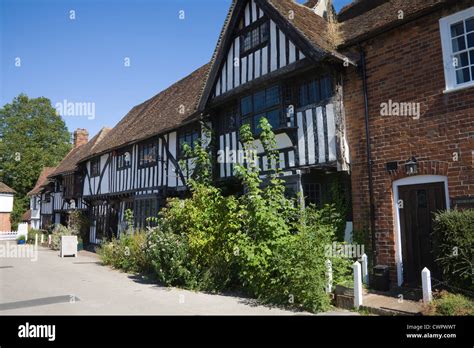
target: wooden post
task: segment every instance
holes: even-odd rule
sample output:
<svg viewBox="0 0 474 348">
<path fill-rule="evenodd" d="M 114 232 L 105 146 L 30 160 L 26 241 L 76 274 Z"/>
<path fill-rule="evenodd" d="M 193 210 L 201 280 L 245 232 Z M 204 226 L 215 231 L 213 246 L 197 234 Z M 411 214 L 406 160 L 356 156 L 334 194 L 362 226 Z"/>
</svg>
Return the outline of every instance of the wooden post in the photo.
<svg viewBox="0 0 474 348">
<path fill-rule="evenodd" d="M 363 282 L 366 284 L 368 284 L 368 258 L 366 254 L 364 253 L 361 257 L 361 261 Z"/>
<path fill-rule="evenodd" d="M 361 267 L 360 263 L 356 261 L 353 265 L 354 275 L 354 307 L 358 309 L 362 304 L 362 274 Z"/>
<path fill-rule="evenodd" d="M 327 280 L 326 292 L 331 294 L 332 290 L 333 277 L 332 270 L 332 264 L 330 260 L 327 260 L 326 262 Z"/>
<path fill-rule="evenodd" d="M 45 235 L 41 234 L 40 243 L 43 244 L 44 242 L 44 236 Z"/>
<path fill-rule="evenodd" d="M 423 297 L 423 301 L 424 303 L 428 303 L 432 301 L 432 300 L 431 277 L 429 269 L 425 267 L 422 271 L 422 281 Z"/>
</svg>

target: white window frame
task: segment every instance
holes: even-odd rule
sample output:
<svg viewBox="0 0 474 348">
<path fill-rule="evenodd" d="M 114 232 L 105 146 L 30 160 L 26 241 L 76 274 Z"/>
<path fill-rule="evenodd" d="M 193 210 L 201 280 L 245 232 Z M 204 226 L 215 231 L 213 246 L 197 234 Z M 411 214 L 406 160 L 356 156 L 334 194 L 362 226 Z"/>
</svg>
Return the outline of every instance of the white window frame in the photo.
<svg viewBox="0 0 474 348">
<path fill-rule="evenodd" d="M 440 27 L 441 41 L 443 54 L 445 77 L 446 86 L 445 87 L 445 93 L 459 90 L 474 86 L 474 81 L 467 82 L 457 85 L 455 68 L 453 64 L 453 56 L 454 58 L 451 36 L 451 25 L 460 21 L 465 20 L 471 17 L 474 17 L 474 7 L 470 7 L 470 8 L 440 19 L 439 23 Z"/>
</svg>

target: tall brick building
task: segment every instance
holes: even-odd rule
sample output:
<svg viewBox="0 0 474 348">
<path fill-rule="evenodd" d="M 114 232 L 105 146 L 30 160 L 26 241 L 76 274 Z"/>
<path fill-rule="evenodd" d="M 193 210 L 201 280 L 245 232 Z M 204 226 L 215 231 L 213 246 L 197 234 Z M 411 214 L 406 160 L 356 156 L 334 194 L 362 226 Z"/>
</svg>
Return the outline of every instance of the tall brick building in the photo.
<svg viewBox="0 0 474 348">
<path fill-rule="evenodd" d="M 343 49 L 358 58 L 358 68 L 348 67 L 344 77 L 344 102 L 351 159 L 354 229 L 368 232 L 374 239 L 376 251 L 376 263 L 389 266 L 392 280 L 400 285 L 418 281 L 421 269 L 426 266 L 436 274 L 432 251 L 432 213 L 440 209 L 472 206 L 474 195 L 473 147 L 474 143 L 474 9 L 472 0 L 445 1 L 439 0 L 394 0 L 390 1 L 359 1 L 342 10 L 338 17 L 344 36 Z"/>
</svg>

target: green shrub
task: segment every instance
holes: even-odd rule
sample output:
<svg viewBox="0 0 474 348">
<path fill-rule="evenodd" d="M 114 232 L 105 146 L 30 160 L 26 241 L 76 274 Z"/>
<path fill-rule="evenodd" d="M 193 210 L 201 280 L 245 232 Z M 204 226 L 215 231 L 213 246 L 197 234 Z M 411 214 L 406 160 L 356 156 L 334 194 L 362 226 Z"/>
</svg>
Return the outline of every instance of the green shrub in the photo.
<svg viewBox="0 0 474 348">
<path fill-rule="evenodd" d="M 82 239 L 83 241 L 88 239 L 90 225 L 90 221 L 86 215 L 85 211 L 75 210 L 69 213 L 68 229 L 70 230 L 73 235 L 76 235 Z"/>
<path fill-rule="evenodd" d="M 442 271 L 444 279 L 448 281 L 450 285 L 466 289 L 474 290 L 474 283 L 473 276 L 474 264 L 473 266 L 474 256 L 473 248 L 474 242 L 474 209 L 461 211 L 455 210 L 437 213 L 434 220 L 434 227 L 435 253 L 436 261 Z"/>
<path fill-rule="evenodd" d="M 25 241 L 26 240 L 25 235 L 24 236 L 23 234 L 19 236 L 15 239 L 18 241 Z"/>
<path fill-rule="evenodd" d="M 454 316 L 470 316 L 474 315 L 474 302 L 468 298 L 463 296 L 459 294 L 453 294 L 446 291 L 442 291 L 439 295 L 436 296 L 434 300 L 423 308 L 423 314 L 426 315 Z"/>
<path fill-rule="evenodd" d="M 270 276 L 270 284 L 264 295 L 272 303 L 291 304 L 303 309 L 315 312 L 329 309 L 330 299 L 326 292 L 327 277 L 326 264 L 327 259 L 325 246 L 331 244 L 334 239 L 337 228 L 335 221 L 338 217 L 334 215 L 334 206 L 328 205 L 318 211 L 315 207 L 309 207 L 302 213 L 297 233 L 284 238 L 275 252 L 271 261 L 273 269 Z M 331 258 L 333 277 L 333 282 L 345 280 L 352 276 L 350 269 L 351 260 L 335 257 Z"/>
<path fill-rule="evenodd" d="M 179 286 L 190 288 L 195 288 L 197 284 L 195 267 L 191 262 L 187 237 L 183 234 L 178 234 L 160 227 L 154 227 L 149 232 L 147 250 L 147 254 L 151 264 L 154 274 L 158 280 L 166 285 Z"/>
<path fill-rule="evenodd" d="M 326 310 L 330 304 L 330 299 L 326 292 L 326 246 L 334 241 L 336 229 L 342 225 L 343 219 L 332 204 L 318 210 L 314 206 L 302 210 L 296 198 L 286 198 L 285 187 L 278 168 L 270 173 L 264 185 L 258 166 L 249 161 L 247 166 L 235 166 L 244 187 L 244 194 L 238 197 L 234 196 L 224 197 L 221 191 L 210 184 L 210 164 L 207 151 L 198 143 L 191 158 L 197 161 L 193 178 L 189 181 L 190 197 L 186 199 L 169 199 L 167 205 L 153 221 L 158 226 L 148 229 L 145 247 L 141 238 L 136 244 L 140 246 L 133 249 L 135 236 L 127 235 L 102 245 L 100 252 L 103 262 L 126 271 L 142 271 L 148 267 L 159 281 L 167 285 L 214 291 L 238 288 L 264 301 L 315 311 Z M 278 154 L 275 150 L 275 137 L 268 122 L 262 118 L 260 140 L 270 161 L 278 161 Z M 342 281 L 352 276 L 349 260 L 333 259 L 333 278 Z M 240 133 L 245 150 L 251 151 L 254 141 L 248 125 L 244 125 Z"/>
<path fill-rule="evenodd" d="M 43 234 L 43 232 L 44 231 L 30 228 L 28 231 L 27 243 L 34 244 L 35 242 L 36 234 L 38 234 L 38 244 L 40 241 L 41 234 Z"/>
<path fill-rule="evenodd" d="M 194 278 L 199 279 L 198 288 L 210 291 L 221 290 L 236 282 L 236 276 L 232 243 L 234 234 L 238 232 L 240 227 L 238 216 L 238 203 L 235 197 L 223 197 L 219 189 L 192 181 L 190 185 L 192 194 L 191 198 L 184 200 L 173 199 L 169 200 L 167 207 L 162 210 L 158 224 L 161 232 L 171 234 L 180 231 L 185 232 L 186 238 L 182 241 L 187 244 L 190 262 L 193 266 L 193 270 L 196 274 Z"/>
<path fill-rule="evenodd" d="M 61 236 L 69 236 L 76 235 L 71 230 L 64 226 L 59 224 L 55 226 L 52 232 L 52 236 L 51 247 L 54 250 L 59 250 L 61 245 Z"/>
<path fill-rule="evenodd" d="M 150 269 L 146 253 L 147 243 L 147 237 L 145 232 L 141 231 L 133 234 L 123 234 L 117 239 L 113 239 L 110 241 L 103 242 L 97 252 L 101 258 L 103 263 L 126 272 L 137 272 L 148 273 Z"/>
</svg>

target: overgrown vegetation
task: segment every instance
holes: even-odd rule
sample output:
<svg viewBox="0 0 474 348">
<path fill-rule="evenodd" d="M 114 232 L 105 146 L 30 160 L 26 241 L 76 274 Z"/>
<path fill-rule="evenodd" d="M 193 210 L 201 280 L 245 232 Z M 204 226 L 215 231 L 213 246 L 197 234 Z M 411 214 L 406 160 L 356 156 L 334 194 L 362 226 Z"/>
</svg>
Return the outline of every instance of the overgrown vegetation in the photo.
<svg viewBox="0 0 474 348">
<path fill-rule="evenodd" d="M 436 260 L 442 271 L 444 279 L 448 281 L 449 285 L 464 289 L 474 291 L 474 253 L 473 249 L 474 241 L 474 209 L 460 211 L 454 210 L 437 213 L 434 220 L 434 228 L 435 252 Z"/>
<path fill-rule="evenodd" d="M 145 232 L 141 231 L 133 234 L 128 234 L 124 233 L 117 239 L 104 243 L 98 251 L 103 263 L 128 272 L 141 272 L 148 273 L 149 267 L 146 251 L 147 239 Z"/>
<path fill-rule="evenodd" d="M 55 226 L 52 232 L 51 243 L 51 248 L 54 250 L 59 250 L 61 246 L 61 237 L 64 236 L 68 236 L 77 235 L 77 231 L 72 230 L 60 224 Z"/>
<path fill-rule="evenodd" d="M 240 290 L 263 301 L 313 311 L 322 311 L 329 307 L 330 299 L 325 290 L 326 285 L 325 246 L 332 243 L 342 218 L 333 206 L 326 206 L 319 210 L 312 206 L 303 209 L 296 198 L 285 197 L 285 187 L 278 168 L 274 168 L 264 183 L 253 153 L 254 139 L 248 125 L 244 125 L 240 132 L 242 142 L 247 155 L 245 165 L 236 165 L 237 174 L 243 184 L 244 192 L 241 196 L 224 196 L 221 190 L 211 185 L 211 163 L 206 145 L 198 142 L 193 151 L 187 148 L 188 155 L 195 160 L 193 177 L 189 181 L 190 197 L 182 200 L 171 198 L 156 220 L 157 227 L 149 228 L 145 234 L 128 234 L 103 245 L 100 252 L 103 262 L 126 271 L 150 272 L 163 284 L 207 291 Z M 260 123 L 260 140 L 270 163 L 277 163 L 278 156 L 274 134 L 268 121 L 263 118 Z M 342 281 L 351 277 L 349 259 L 332 259 L 334 279 Z"/>
<path fill-rule="evenodd" d="M 446 291 L 443 291 L 438 294 L 436 294 L 434 300 L 428 304 L 424 306 L 423 311 L 423 315 L 455 316 L 470 316 L 474 315 L 474 302 L 470 299 L 462 295 L 450 293 Z"/>
<path fill-rule="evenodd" d="M 72 235 L 77 235 L 79 240 L 83 241 L 88 239 L 89 230 L 90 226 L 90 222 L 85 212 L 78 210 L 74 210 L 69 213 L 68 228 L 71 232 Z"/>
</svg>

